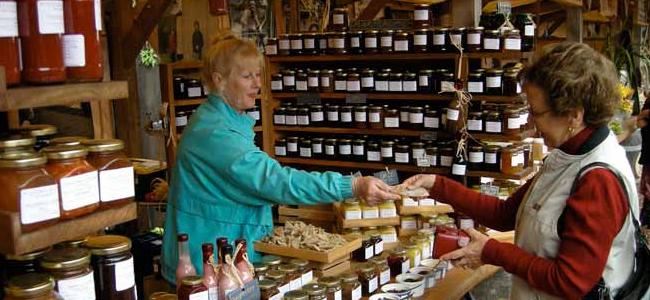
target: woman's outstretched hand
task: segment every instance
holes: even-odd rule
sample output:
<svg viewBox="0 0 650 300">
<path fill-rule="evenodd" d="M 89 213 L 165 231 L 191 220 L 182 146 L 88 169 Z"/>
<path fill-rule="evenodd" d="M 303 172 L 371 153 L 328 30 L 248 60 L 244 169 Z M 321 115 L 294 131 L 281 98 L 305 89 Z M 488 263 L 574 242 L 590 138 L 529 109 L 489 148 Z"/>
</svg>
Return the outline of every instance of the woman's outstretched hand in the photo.
<svg viewBox="0 0 650 300">
<path fill-rule="evenodd" d="M 393 189 L 381 180 L 371 176 L 365 176 L 363 177 L 355 177 L 352 182 L 353 188 L 353 193 L 355 197 L 365 200 L 368 205 L 376 205 L 389 200 L 399 200 L 400 196 L 393 191 Z"/>
</svg>

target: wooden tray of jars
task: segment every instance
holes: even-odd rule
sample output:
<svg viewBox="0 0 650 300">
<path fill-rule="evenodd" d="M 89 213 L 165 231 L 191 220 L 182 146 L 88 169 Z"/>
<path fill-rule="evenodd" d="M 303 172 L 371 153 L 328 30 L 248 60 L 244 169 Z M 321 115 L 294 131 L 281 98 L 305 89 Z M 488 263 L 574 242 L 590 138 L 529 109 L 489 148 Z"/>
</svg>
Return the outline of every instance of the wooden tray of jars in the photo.
<svg viewBox="0 0 650 300">
<path fill-rule="evenodd" d="M 134 202 L 119 207 L 101 210 L 99 210 L 89 215 L 83 216 L 75 219 L 62 221 L 50 226 L 30 232 L 22 233 L 21 228 L 20 217 L 18 213 L 4 211 L 0 211 L 0 229 L 3 233 L 0 236 L 0 253 L 11 255 L 18 255 L 30 252 L 47 247 L 62 242 L 75 239 L 96 233 L 107 227 L 116 225 L 133 220 L 137 218 L 137 204 Z"/>
<path fill-rule="evenodd" d="M 314 262 L 331 263 L 335 261 L 349 256 L 355 250 L 361 247 L 362 238 L 357 235 L 345 235 L 344 237 L 348 242 L 340 247 L 327 251 L 319 251 L 307 249 L 300 249 L 289 247 L 280 246 L 272 244 L 260 242 L 254 242 L 254 250 L 260 252 L 280 256 L 296 258 L 302 259 Z"/>
<path fill-rule="evenodd" d="M 395 226 L 400 224 L 400 216 L 385 218 L 377 218 L 355 219 L 351 220 L 343 218 L 344 216 L 341 205 L 335 204 L 333 209 L 337 212 L 338 216 L 337 221 L 338 219 L 339 228 L 343 229 L 348 228 L 363 228 L 370 227 L 391 226 Z"/>
<path fill-rule="evenodd" d="M 335 276 L 345 272 L 349 270 L 351 263 L 350 258 L 351 257 L 347 256 L 330 263 L 311 262 L 310 266 L 314 271 L 314 275 L 317 277 L 331 276 Z"/>
<path fill-rule="evenodd" d="M 431 214 L 443 214 L 450 213 L 454 211 L 450 205 L 446 204 L 440 204 L 425 206 L 403 206 L 400 200 L 396 203 L 398 214 L 402 216 L 412 215 Z"/>
</svg>

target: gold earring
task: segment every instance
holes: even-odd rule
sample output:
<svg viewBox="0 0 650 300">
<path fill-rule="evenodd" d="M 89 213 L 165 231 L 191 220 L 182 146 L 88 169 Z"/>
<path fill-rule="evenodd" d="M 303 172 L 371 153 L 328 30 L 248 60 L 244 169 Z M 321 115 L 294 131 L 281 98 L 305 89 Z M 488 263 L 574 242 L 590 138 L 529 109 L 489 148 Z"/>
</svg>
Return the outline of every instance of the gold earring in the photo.
<svg viewBox="0 0 650 300">
<path fill-rule="evenodd" d="M 573 127 L 569 127 L 568 130 L 569 134 L 572 135 L 573 135 L 574 129 Z"/>
</svg>

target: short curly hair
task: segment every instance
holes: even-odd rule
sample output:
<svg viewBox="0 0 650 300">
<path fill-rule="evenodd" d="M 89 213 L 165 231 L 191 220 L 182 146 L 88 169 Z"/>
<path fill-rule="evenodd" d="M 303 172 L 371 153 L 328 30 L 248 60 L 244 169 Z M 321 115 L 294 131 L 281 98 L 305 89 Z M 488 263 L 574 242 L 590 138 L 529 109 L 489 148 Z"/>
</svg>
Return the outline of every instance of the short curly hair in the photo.
<svg viewBox="0 0 650 300">
<path fill-rule="evenodd" d="M 525 68 L 520 75 L 523 81 L 535 84 L 548 94 L 547 102 L 554 113 L 561 116 L 566 115 L 571 110 L 577 108 L 584 108 L 584 123 L 588 126 L 596 127 L 606 125 L 613 116 L 617 103 L 621 100 L 617 86 L 618 82 L 618 74 L 614 65 L 610 60 L 586 44 L 571 42 L 563 42 L 545 47 L 540 57 L 531 65 Z"/>
</svg>

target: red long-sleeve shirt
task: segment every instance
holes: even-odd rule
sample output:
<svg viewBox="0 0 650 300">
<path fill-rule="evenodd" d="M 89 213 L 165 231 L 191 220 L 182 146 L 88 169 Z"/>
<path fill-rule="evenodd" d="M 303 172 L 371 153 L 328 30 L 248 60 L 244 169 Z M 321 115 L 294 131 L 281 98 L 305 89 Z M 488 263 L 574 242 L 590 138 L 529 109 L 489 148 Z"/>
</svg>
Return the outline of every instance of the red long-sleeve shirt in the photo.
<svg viewBox="0 0 650 300">
<path fill-rule="evenodd" d="M 527 281 L 530 286 L 550 294 L 569 299 L 579 299 L 592 289 L 601 277 L 614 239 L 624 224 L 628 211 L 628 201 L 622 187 L 613 173 L 605 169 L 595 169 L 585 173 L 579 183 L 577 189 L 567 200 L 565 211 L 558 225 L 561 241 L 557 256 L 552 259 L 541 258 L 512 244 L 499 242 L 493 239 L 488 240 L 480 257 L 484 263 L 503 267 L 507 271 Z M 452 205 L 456 210 L 473 218 L 480 223 L 496 230 L 505 231 L 514 230 L 517 211 L 532 180 L 527 183 L 505 201 L 475 192 L 452 180 L 438 175 L 431 193 L 433 198 Z M 593 134 L 595 129 L 587 128 L 559 147 L 568 154 L 576 154 L 580 148 Z"/>
</svg>

